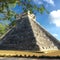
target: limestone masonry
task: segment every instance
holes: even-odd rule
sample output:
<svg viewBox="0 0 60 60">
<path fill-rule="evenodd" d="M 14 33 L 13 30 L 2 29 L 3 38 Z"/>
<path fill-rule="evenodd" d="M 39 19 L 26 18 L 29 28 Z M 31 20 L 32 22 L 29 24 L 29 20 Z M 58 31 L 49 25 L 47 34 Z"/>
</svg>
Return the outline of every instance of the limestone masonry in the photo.
<svg viewBox="0 0 60 60">
<path fill-rule="evenodd" d="M 0 46 L 0 50 L 1 49 L 7 50 L 5 49 L 10 50 L 21 50 L 34 51 L 43 51 L 52 50 L 56 50 L 60 49 L 60 42 L 54 37 L 49 33 L 41 26 L 36 22 L 36 19 L 34 15 L 29 13 L 27 14 L 23 13 L 19 16 L 17 16 L 17 18 L 16 22 L 17 22 L 16 26 L 11 29 L 1 40 Z"/>
</svg>

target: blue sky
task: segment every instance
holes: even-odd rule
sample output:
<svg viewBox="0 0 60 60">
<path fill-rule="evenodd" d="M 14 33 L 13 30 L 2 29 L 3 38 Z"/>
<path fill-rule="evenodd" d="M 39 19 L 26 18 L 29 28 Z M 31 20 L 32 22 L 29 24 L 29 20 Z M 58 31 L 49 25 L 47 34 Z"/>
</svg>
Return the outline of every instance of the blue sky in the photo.
<svg viewBox="0 0 60 60">
<path fill-rule="evenodd" d="M 36 14 L 36 21 L 37 21 L 49 32 L 59 40 L 60 40 L 60 0 L 32 0 L 35 4 L 39 6 L 40 4 L 44 4 L 46 8 L 50 13 L 51 14 L 47 14 L 45 11 L 42 15 L 39 13 Z M 18 13 L 22 12 L 22 11 L 21 7 L 17 6 L 15 6 L 17 7 L 12 10 L 14 10 Z"/>
</svg>

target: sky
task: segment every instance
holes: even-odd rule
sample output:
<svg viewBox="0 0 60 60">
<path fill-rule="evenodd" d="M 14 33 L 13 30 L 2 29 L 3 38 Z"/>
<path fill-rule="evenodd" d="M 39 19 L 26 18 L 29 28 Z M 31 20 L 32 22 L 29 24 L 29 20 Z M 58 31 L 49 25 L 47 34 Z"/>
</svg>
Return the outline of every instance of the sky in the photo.
<svg viewBox="0 0 60 60">
<path fill-rule="evenodd" d="M 43 26 L 46 30 L 56 38 L 59 40 L 60 40 L 60 0 L 32 0 L 35 4 L 39 6 L 39 5 L 43 4 L 45 7 L 49 12 L 49 13 L 48 15 L 45 11 L 43 14 L 41 14 L 38 12 L 37 11 L 36 17 L 36 21 L 40 23 L 39 24 Z M 17 7 L 12 10 L 14 10 L 18 13 L 22 12 L 22 8 L 21 10 L 22 7 L 17 6 Z"/>
</svg>

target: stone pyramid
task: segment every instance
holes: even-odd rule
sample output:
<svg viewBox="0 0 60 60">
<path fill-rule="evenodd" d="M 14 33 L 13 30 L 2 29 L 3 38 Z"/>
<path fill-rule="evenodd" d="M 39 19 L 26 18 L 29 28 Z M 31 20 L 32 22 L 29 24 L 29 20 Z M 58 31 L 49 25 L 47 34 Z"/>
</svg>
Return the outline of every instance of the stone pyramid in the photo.
<svg viewBox="0 0 60 60">
<path fill-rule="evenodd" d="M 23 13 L 19 16 L 17 16 L 17 18 L 16 23 L 17 23 L 15 27 L 14 27 L 1 39 L 0 44 L 0 49 L 5 50 L 20 50 L 33 51 L 43 51 L 52 50 L 56 50 L 60 49 L 60 42 L 49 33 L 42 27 L 36 22 L 36 18 L 35 18 L 34 14 L 29 14 L 31 13 L 25 14 L 27 13 Z"/>
</svg>

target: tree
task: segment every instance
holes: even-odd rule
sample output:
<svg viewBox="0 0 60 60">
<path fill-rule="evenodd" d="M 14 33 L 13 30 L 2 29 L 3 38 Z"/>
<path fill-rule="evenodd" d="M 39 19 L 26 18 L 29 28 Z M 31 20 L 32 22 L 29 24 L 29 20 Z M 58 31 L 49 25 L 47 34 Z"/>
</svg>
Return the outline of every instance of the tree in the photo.
<svg viewBox="0 0 60 60">
<path fill-rule="evenodd" d="M 4 34 L 6 31 L 6 26 L 5 26 L 0 23 L 0 36 Z"/>
<path fill-rule="evenodd" d="M 5 16 L 1 18 L 0 19 L 3 20 L 11 20 L 12 17 L 16 18 L 14 17 L 16 17 L 16 13 L 11 9 L 10 9 L 12 4 L 12 6 L 14 6 L 19 5 L 23 7 L 21 8 L 25 11 L 23 12 L 27 12 L 29 9 L 31 14 L 32 13 L 33 13 L 34 10 L 39 11 L 41 14 L 45 11 L 43 10 L 47 11 L 44 6 L 45 5 L 40 5 L 42 6 L 38 7 L 34 4 L 30 3 L 33 1 L 31 0 L 0 0 L 0 13 L 1 13 Z"/>
</svg>

